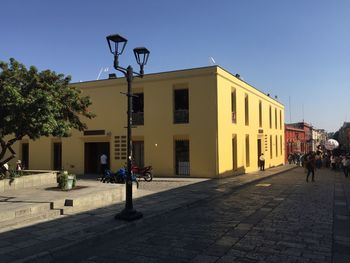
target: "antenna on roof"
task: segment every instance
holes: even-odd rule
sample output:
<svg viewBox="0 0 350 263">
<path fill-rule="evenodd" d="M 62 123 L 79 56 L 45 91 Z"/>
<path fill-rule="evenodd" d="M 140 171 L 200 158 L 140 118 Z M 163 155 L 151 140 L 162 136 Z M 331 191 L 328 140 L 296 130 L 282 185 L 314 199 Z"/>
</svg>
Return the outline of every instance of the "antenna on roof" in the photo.
<svg viewBox="0 0 350 263">
<path fill-rule="evenodd" d="M 216 65 L 216 63 L 213 57 L 209 57 L 209 63 L 212 67 L 212 65 Z"/>
<path fill-rule="evenodd" d="M 100 71 L 99 72 L 96 80 L 99 80 L 100 76 L 101 76 L 102 72 L 108 72 L 109 68 L 110 67 L 101 67 Z"/>
<path fill-rule="evenodd" d="M 289 95 L 289 117 L 290 121 L 289 119 L 290 123 L 292 123 L 292 118 L 291 103 L 291 98 Z"/>
<path fill-rule="evenodd" d="M 304 103 L 302 103 L 302 117 L 304 123 Z"/>
</svg>

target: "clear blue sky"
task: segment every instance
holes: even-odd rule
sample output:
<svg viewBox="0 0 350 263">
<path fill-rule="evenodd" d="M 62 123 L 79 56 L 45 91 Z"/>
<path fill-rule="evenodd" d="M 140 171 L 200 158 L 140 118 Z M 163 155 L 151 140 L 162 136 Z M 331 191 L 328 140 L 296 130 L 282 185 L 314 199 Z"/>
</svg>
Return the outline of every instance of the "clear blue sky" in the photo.
<svg viewBox="0 0 350 263">
<path fill-rule="evenodd" d="M 96 1 L 62 0 L 58 1 L 22 0 L 2 0 L 0 7 L 1 26 L 0 51 L 0 60 L 7 60 L 12 56 L 26 65 L 34 65 L 41 69 L 51 69 L 57 72 L 71 75 L 74 82 L 96 79 L 101 67 L 110 67 L 110 71 L 100 76 L 105 79 L 108 73 L 112 73 L 112 57 L 108 49 L 105 37 L 110 34 L 118 33 L 126 37 L 129 41 L 121 60 L 121 65 L 135 64 L 131 49 L 138 46 L 146 46 L 151 52 L 149 63 L 145 69 L 145 73 L 150 73 L 211 65 L 208 57 L 213 57 L 217 64 L 234 74 L 239 73 L 243 79 L 263 92 L 278 96 L 279 100 L 285 105 L 285 122 L 297 122 L 303 119 L 316 127 L 332 131 L 337 131 L 344 121 L 350 121 L 350 0 L 190 0 L 173 0 Z"/>
</svg>

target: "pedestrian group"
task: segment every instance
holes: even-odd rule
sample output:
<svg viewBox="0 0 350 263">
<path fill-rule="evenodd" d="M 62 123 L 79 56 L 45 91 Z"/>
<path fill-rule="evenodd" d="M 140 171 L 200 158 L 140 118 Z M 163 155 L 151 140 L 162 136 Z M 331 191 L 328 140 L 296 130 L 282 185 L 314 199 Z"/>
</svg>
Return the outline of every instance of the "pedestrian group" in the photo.
<svg viewBox="0 0 350 263">
<path fill-rule="evenodd" d="M 335 171 L 343 171 L 345 178 L 349 177 L 350 171 L 350 154 L 335 155 L 334 153 L 330 152 L 323 153 L 322 151 L 318 150 L 315 152 L 311 151 L 306 154 L 296 153 L 288 155 L 288 160 L 289 164 L 295 164 L 299 166 L 305 167 L 306 174 L 306 182 L 309 182 L 309 178 L 311 174 L 311 181 L 314 182 L 315 180 L 315 170 L 323 167 L 328 168 Z"/>
</svg>

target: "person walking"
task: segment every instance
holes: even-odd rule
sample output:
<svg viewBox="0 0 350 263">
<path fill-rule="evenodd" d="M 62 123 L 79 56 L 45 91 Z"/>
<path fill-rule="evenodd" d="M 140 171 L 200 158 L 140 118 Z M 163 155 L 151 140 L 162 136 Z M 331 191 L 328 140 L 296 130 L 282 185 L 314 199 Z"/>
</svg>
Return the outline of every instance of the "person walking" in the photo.
<svg viewBox="0 0 350 263">
<path fill-rule="evenodd" d="M 301 157 L 300 153 L 297 153 L 296 156 L 296 165 L 299 166 L 301 165 Z"/>
<path fill-rule="evenodd" d="M 322 165 L 321 154 L 316 154 L 315 158 L 316 166 L 317 169 L 321 169 Z"/>
<path fill-rule="evenodd" d="M 346 178 L 347 177 L 349 176 L 350 162 L 350 157 L 348 156 L 344 156 L 342 160 L 342 166 L 343 172 Z"/>
<path fill-rule="evenodd" d="M 18 160 L 16 163 L 16 171 L 21 171 L 23 168 L 21 162 L 21 160 Z"/>
<path fill-rule="evenodd" d="M 259 163 L 261 172 L 262 171 L 264 171 L 265 167 L 265 160 L 264 155 L 262 152 L 259 158 Z"/>
<path fill-rule="evenodd" d="M 108 159 L 107 155 L 103 153 L 100 157 L 100 164 L 102 176 L 103 177 L 107 168 L 107 161 Z"/>
<path fill-rule="evenodd" d="M 315 158 L 313 153 L 310 153 L 305 159 L 305 164 L 307 171 L 306 183 L 307 181 L 308 183 L 308 179 L 311 173 L 312 176 L 312 182 L 316 181 L 315 180 Z"/>
<path fill-rule="evenodd" d="M 332 170 L 336 170 L 336 159 L 334 155 L 331 155 L 330 158 L 330 162 L 331 168 Z"/>
</svg>

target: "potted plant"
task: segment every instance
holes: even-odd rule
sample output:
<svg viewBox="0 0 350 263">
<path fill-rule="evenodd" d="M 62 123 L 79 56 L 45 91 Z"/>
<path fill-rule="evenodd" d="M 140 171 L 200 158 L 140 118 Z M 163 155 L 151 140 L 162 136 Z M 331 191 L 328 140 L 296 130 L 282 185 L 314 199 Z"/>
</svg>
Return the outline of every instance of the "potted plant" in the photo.
<svg viewBox="0 0 350 263">
<path fill-rule="evenodd" d="M 74 174 L 69 174 L 68 171 L 62 171 L 57 175 L 57 179 L 58 187 L 62 190 L 69 190 L 75 187 L 76 183 L 76 175 Z"/>
</svg>

